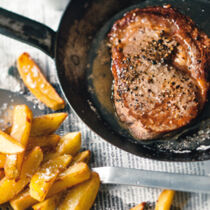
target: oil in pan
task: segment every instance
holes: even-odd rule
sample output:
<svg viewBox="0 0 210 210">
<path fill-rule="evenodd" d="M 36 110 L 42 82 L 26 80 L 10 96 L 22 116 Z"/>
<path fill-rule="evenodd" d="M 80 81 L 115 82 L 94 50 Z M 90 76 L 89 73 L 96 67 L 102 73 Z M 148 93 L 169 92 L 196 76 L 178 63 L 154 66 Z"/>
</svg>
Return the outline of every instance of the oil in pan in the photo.
<svg viewBox="0 0 210 210">
<path fill-rule="evenodd" d="M 144 141 L 137 141 L 130 135 L 128 130 L 124 128 L 123 124 L 119 122 L 114 109 L 114 105 L 112 101 L 112 83 L 113 79 L 111 71 L 111 60 L 110 49 L 108 46 L 107 34 L 108 34 L 114 22 L 118 19 L 122 17 L 124 13 L 135 8 L 158 5 L 163 5 L 163 1 L 158 0 L 153 2 L 149 1 L 134 5 L 120 12 L 108 21 L 95 36 L 92 43 L 89 54 L 87 72 L 87 81 L 90 95 L 93 103 L 100 115 L 112 128 L 117 133 L 127 138 L 127 140 L 135 142 L 137 144 L 142 144 L 146 147 L 153 148 L 155 153 L 156 150 L 170 152 L 175 154 L 180 153 L 186 154 L 195 151 L 201 151 L 209 149 L 210 145 L 210 119 L 210 112 L 208 108 L 210 105 L 208 101 L 204 109 L 197 119 L 192 124 L 164 136 L 159 139 Z M 206 20 L 207 13 L 197 6 L 193 2 L 189 4 L 189 1 L 184 2 L 182 8 L 179 8 L 180 2 L 164 1 L 164 3 L 171 3 L 175 7 L 185 14 L 189 16 L 197 23 L 201 23 L 201 28 L 204 28 L 206 33 L 210 34 L 210 28 L 205 26 L 207 23 L 208 17 Z M 201 14 L 196 16 L 195 14 Z"/>
</svg>

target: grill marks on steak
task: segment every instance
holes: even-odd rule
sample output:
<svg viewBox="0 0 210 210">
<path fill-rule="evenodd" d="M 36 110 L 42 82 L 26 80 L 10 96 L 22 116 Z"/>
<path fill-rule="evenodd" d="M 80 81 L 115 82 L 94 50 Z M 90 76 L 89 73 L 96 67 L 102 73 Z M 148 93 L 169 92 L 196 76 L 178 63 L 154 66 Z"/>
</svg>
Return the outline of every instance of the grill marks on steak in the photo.
<svg viewBox="0 0 210 210">
<path fill-rule="evenodd" d="M 126 124 L 132 135 L 138 139 L 150 139 L 155 138 L 163 133 L 177 129 L 187 124 L 196 117 L 206 101 L 206 94 L 208 86 L 205 71 L 208 66 L 209 45 L 209 38 L 203 33 L 198 31 L 193 22 L 188 18 L 182 15 L 172 8 L 152 7 L 143 9 L 136 9 L 128 13 L 121 19 L 115 23 L 109 35 L 110 41 L 112 48 L 112 71 L 114 78 L 114 98 L 115 108 L 120 120 Z M 195 34 L 197 38 L 194 40 Z"/>
</svg>

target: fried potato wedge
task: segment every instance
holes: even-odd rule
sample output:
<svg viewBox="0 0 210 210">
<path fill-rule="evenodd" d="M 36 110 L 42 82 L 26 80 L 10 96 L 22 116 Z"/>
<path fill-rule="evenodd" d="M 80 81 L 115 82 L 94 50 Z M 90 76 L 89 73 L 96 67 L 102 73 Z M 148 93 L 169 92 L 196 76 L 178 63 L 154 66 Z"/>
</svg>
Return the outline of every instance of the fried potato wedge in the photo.
<svg viewBox="0 0 210 210">
<path fill-rule="evenodd" d="M 32 150 L 32 151 L 28 156 L 23 162 L 21 173 L 19 178 L 17 181 L 14 179 L 9 179 L 6 177 L 0 180 L 0 204 L 10 201 L 15 196 L 30 182 L 31 178 L 31 176 L 35 173 L 43 159 L 43 155 L 42 150 L 38 147 L 37 147 Z"/>
<path fill-rule="evenodd" d="M 32 122 L 32 126 L 30 136 L 39 136 L 48 135 L 54 133 L 59 127 L 68 115 L 67 113 L 63 112 L 59 113 L 53 113 L 40 116 L 34 118 Z"/>
<path fill-rule="evenodd" d="M 62 137 L 59 146 L 58 144 L 58 148 L 57 151 L 62 154 L 66 154 L 65 153 L 69 154 L 73 156 L 78 153 L 81 147 L 81 132 L 71 132 L 69 133 L 68 133 Z"/>
<path fill-rule="evenodd" d="M 23 81 L 26 86 L 34 96 L 42 102 L 48 107 L 54 110 L 62 109 L 66 106 L 64 101 L 58 94 L 51 84 L 48 82 L 38 66 L 32 59 L 28 53 L 22 53 L 24 54 L 20 55 L 17 61 L 17 67 L 20 75 Z"/>
<path fill-rule="evenodd" d="M 15 197 L 11 200 L 10 199 L 10 204 L 14 210 L 24 210 L 33 205 L 37 203 L 38 201 L 35 199 L 31 197 L 29 190 L 29 188 L 26 188 L 25 190 L 20 193 Z"/>
<path fill-rule="evenodd" d="M 13 125 L 11 129 L 10 135 L 17 140 L 23 145 L 27 145 L 28 139 L 31 129 L 31 125 L 33 116 L 32 112 L 27 105 L 23 104 L 24 105 L 16 105 L 13 110 L 13 121 L 12 123 Z"/>
<path fill-rule="evenodd" d="M 172 190 L 168 190 L 166 189 L 164 190 L 163 190 L 159 196 L 155 206 L 155 210 L 170 210 L 172 203 L 175 193 L 176 192 Z"/>
<path fill-rule="evenodd" d="M 0 153 L 11 154 L 20 153 L 24 151 L 24 147 L 16 140 L 9 135 L 4 132 L 0 130 Z"/>
<path fill-rule="evenodd" d="M 47 160 L 51 159 L 64 154 L 69 154 L 73 156 L 78 153 L 81 147 L 81 132 L 71 132 L 61 137 L 61 138 L 59 143 L 57 147 L 56 146 L 56 151 L 51 153 L 46 154 L 44 159 Z"/>
<path fill-rule="evenodd" d="M 131 210 L 144 210 L 145 202 L 144 202 L 142 203 L 141 203 L 138 205 L 130 209 Z"/>
<path fill-rule="evenodd" d="M 59 193 L 43 201 L 32 206 L 33 209 L 36 210 L 56 210 L 57 205 L 58 205 L 62 195 L 62 193 Z"/>
<path fill-rule="evenodd" d="M 78 153 L 73 159 L 72 164 L 79 163 L 79 162 L 83 162 L 88 164 L 90 160 L 91 153 L 90 150 L 85 150 L 85 151 Z"/>
<path fill-rule="evenodd" d="M 29 137 L 29 142 L 27 148 L 27 150 L 31 150 L 33 148 L 37 146 L 42 147 L 54 147 L 52 148 L 56 147 L 60 139 L 60 136 L 56 134 L 51 134 L 53 135 L 39 136 L 33 136 Z"/>
<path fill-rule="evenodd" d="M 100 184 L 100 180 L 98 174 L 94 172 L 92 172 L 91 177 L 91 179 L 74 187 L 75 188 L 70 189 L 65 198 L 62 202 L 58 208 L 60 210 L 64 210 L 68 209 L 75 210 L 89 210 L 92 206 L 93 204 L 99 189 Z"/>
<path fill-rule="evenodd" d="M 1 154 L 0 152 L 0 168 L 4 168 L 5 163 L 6 159 L 6 154 Z"/>
<path fill-rule="evenodd" d="M 20 173 L 21 168 L 22 164 L 21 166 L 22 162 L 21 159 L 23 159 L 23 157 L 22 153 L 19 153 L 19 155 L 18 154 L 14 154 L 8 155 L 6 157 L 5 166 L 4 164 L 5 174 L 8 179 L 13 179 L 18 178 L 18 177 Z M 19 156 L 19 158 L 17 157 Z"/>
<path fill-rule="evenodd" d="M 81 183 L 89 179 L 91 175 L 91 172 L 86 163 L 79 163 L 72 166 L 71 166 L 63 172 L 59 174 L 55 182 L 54 182 L 47 195 L 47 198 L 54 196 L 52 195 L 57 195 L 57 193 L 61 192 L 71 187 Z M 10 203 L 12 207 L 16 210 L 20 210 L 25 209 L 39 202 L 35 199 L 31 197 L 29 189 L 26 189 L 26 190 L 22 192 L 13 199 Z"/>
<path fill-rule="evenodd" d="M 17 140 L 24 148 L 25 150 L 27 145 L 31 129 L 31 125 L 33 116 L 32 112 L 28 107 L 27 105 L 17 105 L 14 107 L 13 114 L 13 123 L 11 131 L 10 136 Z M 20 174 L 21 169 L 24 156 L 24 151 L 23 153 L 8 155 L 7 156 L 4 168 L 6 177 L 10 179 L 18 178 Z"/>
<path fill-rule="evenodd" d="M 54 113 L 43 115 L 36 117 L 33 118 L 32 123 L 31 131 L 30 136 L 34 137 L 39 136 L 44 136 L 49 135 L 55 132 L 59 127 L 68 115 L 67 113 L 63 112 L 59 113 Z M 5 131 L 8 135 L 11 131 L 11 127 L 8 127 Z"/>
<path fill-rule="evenodd" d="M 47 197 L 51 196 L 59 192 L 66 190 L 66 189 L 76 185 L 85 181 L 89 179 L 91 175 L 91 172 L 87 164 L 83 163 L 79 163 L 71 166 L 63 172 L 59 174 L 56 180 L 53 185 L 50 189 L 47 195 Z"/>
<path fill-rule="evenodd" d="M 30 195 L 34 198 L 39 201 L 43 201 L 45 198 L 50 188 L 56 179 L 59 173 L 65 169 L 69 164 L 72 159 L 73 158 L 69 155 L 62 155 L 64 156 L 60 156 L 54 159 L 52 159 L 44 163 L 40 168 L 33 176 L 31 179 L 30 186 L 29 184 L 30 191 Z"/>
</svg>

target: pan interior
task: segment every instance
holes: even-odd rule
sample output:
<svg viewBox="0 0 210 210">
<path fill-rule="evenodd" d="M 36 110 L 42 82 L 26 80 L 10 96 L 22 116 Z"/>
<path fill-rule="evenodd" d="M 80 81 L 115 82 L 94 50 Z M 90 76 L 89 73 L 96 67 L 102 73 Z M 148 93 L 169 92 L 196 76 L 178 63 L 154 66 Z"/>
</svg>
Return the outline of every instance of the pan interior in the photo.
<svg viewBox="0 0 210 210">
<path fill-rule="evenodd" d="M 191 17 L 198 25 L 202 29 L 210 36 L 210 26 L 208 22 L 209 18 L 210 5 L 207 1 L 175 0 L 155 0 L 151 1 L 137 0 L 71 0 L 71 1 L 62 19 L 57 36 L 56 63 L 60 82 L 66 97 L 69 104 L 80 118 L 97 134 L 105 140 L 126 151 L 139 156 L 158 160 L 177 161 L 189 161 L 210 159 L 210 122 L 209 118 L 210 114 L 208 103 L 196 122 L 183 130 L 174 133 L 173 138 L 160 139 L 151 141 L 138 141 L 132 138 L 128 131 L 122 127 L 115 114 L 111 98 L 112 75 L 110 69 L 110 51 L 106 44 L 107 42 L 107 34 L 116 20 L 122 17 L 124 13 L 138 7 L 161 5 L 169 3 L 183 13 Z"/>
<path fill-rule="evenodd" d="M 151 146 L 159 150 L 169 150 L 178 153 L 188 153 L 194 150 L 208 149 L 210 146 L 210 119 L 209 121 L 210 111 L 208 111 L 209 103 L 207 103 L 203 111 L 195 121 L 189 125 L 183 128 L 164 136 L 160 139 L 145 141 L 140 141 L 136 140 L 130 135 L 128 131 L 119 121 L 116 115 L 112 99 L 112 82 L 110 49 L 109 50 L 108 44 L 107 35 L 115 21 L 122 17 L 124 13 L 136 8 L 140 8 L 148 6 L 159 5 L 163 5 L 163 1 L 146 1 L 146 2 L 135 4 L 121 11 L 108 20 L 100 29 L 95 36 L 92 42 L 88 58 L 87 79 L 88 89 L 93 103 L 96 108 L 104 120 L 108 122 L 115 131 L 126 138 L 130 141 L 134 141 L 138 144 L 143 144 L 146 146 Z M 199 2 L 179 1 L 174 2 L 168 1 L 164 1 L 164 4 L 169 3 L 183 13 L 190 17 L 208 34 L 210 34 L 210 27 L 208 23 L 208 16 L 209 6 L 205 11 Z"/>
</svg>

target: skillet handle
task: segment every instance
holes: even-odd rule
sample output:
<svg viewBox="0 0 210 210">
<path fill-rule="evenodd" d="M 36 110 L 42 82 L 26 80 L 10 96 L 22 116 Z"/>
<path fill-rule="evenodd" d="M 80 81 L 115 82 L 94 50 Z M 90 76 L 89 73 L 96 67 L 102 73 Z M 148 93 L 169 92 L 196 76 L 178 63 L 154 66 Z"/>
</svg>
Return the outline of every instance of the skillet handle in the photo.
<svg viewBox="0 0 210 210">
<path fill-rule="evenodd" d="M 25 17 L 14 13 L 9 11 L 2 8 L 0 8 L 0 33 L 7 36 L 18 40 L 34 46 L 40 49 L 53 58 L 54 58 L 55 54 L 55 42 L 56 32 L 55 32 L 51 29 L 45 25 Z"/>
</svg>

